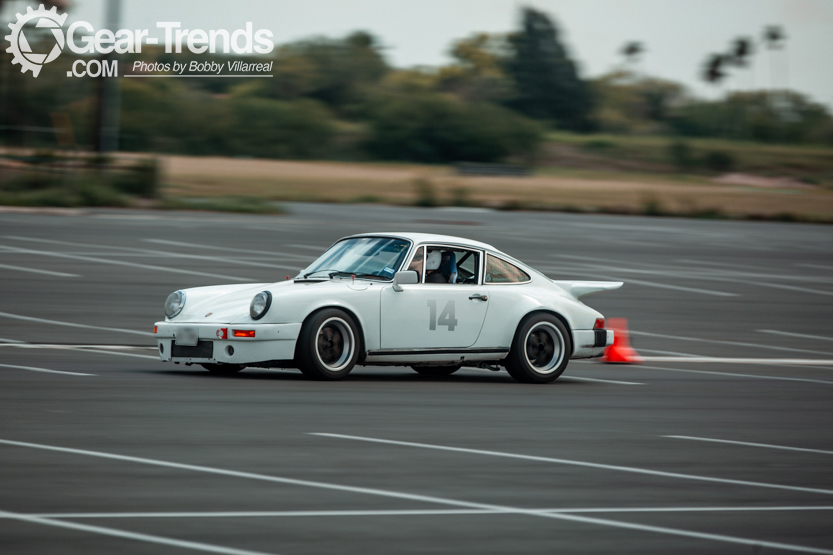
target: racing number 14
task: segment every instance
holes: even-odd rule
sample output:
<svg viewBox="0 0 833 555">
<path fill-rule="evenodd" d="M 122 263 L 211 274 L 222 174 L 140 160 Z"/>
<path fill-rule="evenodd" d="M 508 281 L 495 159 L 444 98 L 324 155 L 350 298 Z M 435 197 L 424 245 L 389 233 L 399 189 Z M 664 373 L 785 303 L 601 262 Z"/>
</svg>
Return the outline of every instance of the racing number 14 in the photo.
<svg viewBox="0 0 833 555">
<path fill-rule="evenodd" d="M 442 326 L 447 326 L 449 331 L 454 331 L 458 321 L 455 317 L 455 301 L 448 301 L 437 319 L 437 300 L 428 300 L 427 304 L 429 308 L 429 330 L 436 330 L 438 324 Z"/>
</svg>

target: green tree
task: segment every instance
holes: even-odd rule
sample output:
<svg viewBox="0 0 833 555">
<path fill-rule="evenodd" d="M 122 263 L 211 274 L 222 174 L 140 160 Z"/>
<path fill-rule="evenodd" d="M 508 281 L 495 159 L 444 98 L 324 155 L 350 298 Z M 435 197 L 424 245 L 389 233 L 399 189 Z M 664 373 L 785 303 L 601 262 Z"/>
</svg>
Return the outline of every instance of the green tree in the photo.
<svg viewBox="0 0 833 555">
<path fill-rule="evenodd" d="M 373 36 L 363 31 L 357 31 L 342 39 L 315 38 L 284 45 L 277 49 L 273 71 L 276 77 L 254 84 L 245 84 L 237 91 L 249 96 L 262 96 L 285 100 L 290 100 L 306 97 L 324 102 L 342 116 L 353 117 L 362 108 L 367 89 L 373 87 L 390 69 L 381 54 L 381 47 Z"/>
<path fill-rule="evenodd" d="M 579 77 L 575 64 L 560 41 L 557 27 L 546 14 L 527 7 L 523 12 L 522 30 L 509 36 L 511 54 L 507 61 L 507 71 L 514 79 L 519 95 L 507 104 L 532 118 L 553 120 L 557 126 L 578 131 L 586 131 L 592 128 L 590 117 L 593 102 L 588 87 Z"/>
<path fill-rule="evenodd" d="M 735 92 L 719 102 L 692 101 L 679 108 L 678 113 L 671 121 L 673 127 L 679 134 L 692 136 L 713 137 L 770 142 L 805 142 L 816 143 L 833 142 L 833 118 L 825 107 L 798 93 L 786 91 L 767 92 L 758 91 L 754 92 Z"/>
<path fill-rule="evenodd" d="M 661 133 L 667 131 L 667 121 L 673 115 L 675 107 L 684 102 L 687 97 L 685 89 L 678 83 L 645 76 L 640 78 L 627 71 L 616 71 L 590 81 L 595 100 L 593 120 L 602 131 L 617 133 Z"/>
<path fill-rule="evenodd" d="M 374 97 L 370 114 L 368 139 L 365 146 L 370 154 L 378 158 L 436 163 L 462 161 L 491 162 L 513 155 L 528 157 L 533 155 L 542 138 L 540 127 L 534 122 L 513 111 L 490 103 L 465 101 L 452 95 L 435 92 L 419 86 L 413 80 L 397 78 L 392 83 L 388 80 Z"/>
<path fill-rule="evenodd" d="M 507 75 L 505 65 L 508 44 L 504 35 L 492 35 L 485 33 L 479 33 L 453 43 L 450 53 L 455 61 L 452 65 L 441 68 L 438 75 L 438 83 L 441 90 L 453 93 L 467 100 L 497 102 L 511 100 L 516 94 L 514 83 L 511 77 Z"/>
</svg>

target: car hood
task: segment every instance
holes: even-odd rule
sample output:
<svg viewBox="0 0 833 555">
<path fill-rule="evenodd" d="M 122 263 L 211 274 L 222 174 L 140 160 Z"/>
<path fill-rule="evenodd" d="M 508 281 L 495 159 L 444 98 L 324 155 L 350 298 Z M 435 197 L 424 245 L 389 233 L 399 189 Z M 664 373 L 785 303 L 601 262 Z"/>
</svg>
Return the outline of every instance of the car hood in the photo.
<svg viewBox="0 0 833 555">
<path fill-rule="evenodd" d="M 318 294 L 340 290 L 364 291 L 369 286 L 368 282 L 361 280 L 354 281 L 341 279 L 334 280 L 284 281 L 272 283 L 242 284 L 216 286 L 185 289 L 186 302 L 182 312 L 170 321 L 174 323 L 235 323 L 250 322 L 249 309 L 252 298 L 261 291 L 270 291 L 273 297 L 273 306 L 281 303 L 281 298 L 312 292 L 309 288 L 314 288 Z"/>
<path fill-rule="evenodd" d="M 257 284 L 240 284 L 193 288 L 183 290 L 186 295 L 186 302 L 182 312 L 171 321 L 175 322 L 202 323 L 229 323 L 248 315 L 248 309 L 252 299 L 259 292 L 273 288 L 275 284 L 267 283 Z"/>
</svg>

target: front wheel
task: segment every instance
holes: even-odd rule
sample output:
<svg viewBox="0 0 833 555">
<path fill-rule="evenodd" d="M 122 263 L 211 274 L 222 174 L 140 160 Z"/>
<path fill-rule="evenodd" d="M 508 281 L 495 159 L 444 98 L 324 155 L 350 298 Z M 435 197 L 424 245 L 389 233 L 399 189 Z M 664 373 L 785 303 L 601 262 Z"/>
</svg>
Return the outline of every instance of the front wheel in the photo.
<svg viewBox="0 0 833 555">
<path fill-rule="evenodd" d="M 552 314 L 538 313 L 525 318 L 517 329 L 509 355 L 505 360 L 505 366 L 510 375 L 516 380 L 523 383 L 548 383 L 558 378 L 565 370 L 572 352 L 571 336 L 562 322 Z"/>
<path fill-rule="evenodd" d="M 357 325 L 351 316 L 339 309 L 324 309 L 310 316 L 302 327 L 296 348 L 296 361 L 301 372 L 308 378 L 319 380 L 335 380 L 343 378 L 352 370 L 358 360 L 361 342 L 361 336 Z"/>
<path fill-rule="evenodd" d="M 422 375 L 429 376 L 448 376 L 459 370 L 463 366 L 459 365 L 433 366 L 412 366 L 413 370 Z"/>
</svg>

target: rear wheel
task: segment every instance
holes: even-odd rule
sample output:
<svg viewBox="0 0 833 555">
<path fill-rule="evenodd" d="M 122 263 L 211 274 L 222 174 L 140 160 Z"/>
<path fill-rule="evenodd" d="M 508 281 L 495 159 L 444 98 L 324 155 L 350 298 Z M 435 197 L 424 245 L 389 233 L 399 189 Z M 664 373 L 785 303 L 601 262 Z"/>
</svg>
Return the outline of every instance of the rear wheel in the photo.
<svg viewBox="0 0 833 555">
<path fill-rule="evenodd" d="M 448 376 L 454 373 L 460 369 L 462 365 L 448 365 L 446 366 L 412 366 L 413 370 L 422 375 L 429 376 Z"/>
<path fill-rule="evenodd" d="M 504 363 L 511 377 L 522 383 L 548 383 L 558 378 L 565 370 L 572 352 L 571 337 L 564 324 L 555 316 L 545 313 L 531 314 L 522 321 L 516 332 L 510 353 Z"/>
<path fill-rule="evenodd" d="M 303 374 L 309 378 L 320 380 L 336 380 L 345 377 L 354 367 L 359 357 L 361 338 L 357 325 L 350 315 L 340 309 L 325 309 L 310 316 L 302 327 L 296 348 L 296 361 Z"/>
<path fill-rule="evenodd" d="M 232 364 L 207 364 L 201 364 L 205 369 L 214 374 L 223 375 L 230 375 L 239 372 L 246 367 L 242 365 Z"/>
</svg>

